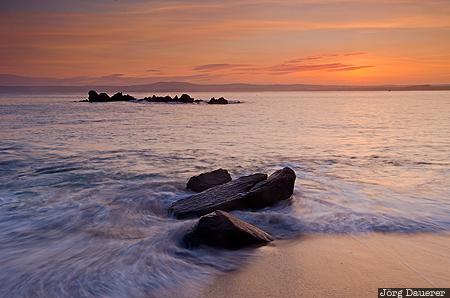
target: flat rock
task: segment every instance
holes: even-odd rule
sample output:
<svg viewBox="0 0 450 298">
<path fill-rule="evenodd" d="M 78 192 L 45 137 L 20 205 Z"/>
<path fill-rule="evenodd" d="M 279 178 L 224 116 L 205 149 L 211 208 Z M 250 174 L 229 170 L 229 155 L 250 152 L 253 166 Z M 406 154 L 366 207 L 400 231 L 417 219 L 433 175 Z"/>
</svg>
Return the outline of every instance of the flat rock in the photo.
<svg viewBox="0 0 450 298">
<path fill-rule="evenodd" d="M 218 169 L 213 171 L 200 174 L 201 175 L 191 177 L 187 184 L 187 189 L 197 192 L 201 192 L 212 187 L 226 183 L 232 180 L 230 175 L 227 170 L 222 169 Z"/>
<path fill-rule="evenodd" d="M 168 211 L 178 218 L 184 218 L 201 216 L 217 210 L 223 210 L 227 211 L 237 209 L 242 209 L 246 207 L 242 200 L 250 189 L 259 182 L 267 179 L 267 175 L 258 173 L 253 175 L 245 176 L 221 185 L 210 188 L 202 192 L 180 200 L 172 204 Z"/>
<path fill-rule="evenodd" d="M 270 206 L 282 200 L 289 199 L 293 193 L 296 176 L 295 172 L 291 169 L 287 167 L 275 172 L 267 179 L 267 175 L 263 174 L 257 174 L 246 176 L 240 178 L 224 184 L 210 188 L 202 192 L 175 202 L 169 207 L 169 212 L 178 218 L 186 218 L 200 216 L 207 214 L 216 210 L 221 210 L 228 211 L 242 209 L 256 209 Z"/>
<path fill-rule="evenodd" d="M 215 212 L 202 216 L 194 227 L 193 230 L 184 237 L 184 242 L 191 247 L 203 244 L 221 248 L 236 249 L 245 246 L 251 245 L 264 244 L 273 241 L 272 236 L 264 231 L 246 222 L 241 220 L 226 212 L 222 211 L 215 211 Z"/>
</svg>

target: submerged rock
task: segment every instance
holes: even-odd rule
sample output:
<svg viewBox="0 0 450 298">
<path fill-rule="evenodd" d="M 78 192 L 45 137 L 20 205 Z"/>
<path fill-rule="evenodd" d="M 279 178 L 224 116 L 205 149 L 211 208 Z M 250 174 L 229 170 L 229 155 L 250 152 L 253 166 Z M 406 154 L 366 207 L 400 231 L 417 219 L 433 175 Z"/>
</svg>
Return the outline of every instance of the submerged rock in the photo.
<svg viewBox="0 0 450 298">
<path fill-rule="evenodd" d="M 201 175 L 191 177 L 187 184 L 187 189 L 197 192 L 201 192 L 212 187 L 226 183 L 232 180 L 230 175 L 227 170 L 222 169 L 218 169 L 213 171 L 200 174 Z"/>
<path fill-rule="evenodd" d="M 254 209 L 263 208 L 275 204 L 276 202 L 290 198 L 293 192 L 296 176 L 295 172 L 291 169 L 287 167 L 275 172 L 268 178 L 266 174 L 256 174 L 242 177 L 224 184 L 213 187 L 194 195 L 180 200 L 174 203 L 170 206 L 169 210 L 176 218 L 186 218 L 205 215 L 216 210 L 222 210 L 227 211 L 239 209 Z"/>
<path fill-rule="evenodd" d="M 223 211 L 215 211 L 215 212 L 202 216 L 194 227 L 193 230 L 184 237 L 184 242 L 189 246 L 196 246 L 202 244 L 223 248 L 234 249 L 249 245 L 264 244 L 273 241 L 272 236 L 264 231 Z"/>
<path fill-rule="evenodd" d="M 217 99 L 213 97 L 213 99 L 212 97 L 208 103 L 209 104 L 228 104 L 229 102 L 225 98 L 221 97 Z"/>
<path fill-rule="evenodd" d="M 246 194 L 254 185 L 263 180 L 267 179 L 267 175 L 258 173 L 253 175 L 245 176 L 221 185 L 210 188 L 202 192 L 178 201 L 172 204 L 168 211 L 178 218 L 184 218 L 200 216 L 207 214 L 216 210 L 223 210 L 227 211 L 237 209 L 242 209 L 246 208 L 245 202 L 243 200 Z"/>
</svg>

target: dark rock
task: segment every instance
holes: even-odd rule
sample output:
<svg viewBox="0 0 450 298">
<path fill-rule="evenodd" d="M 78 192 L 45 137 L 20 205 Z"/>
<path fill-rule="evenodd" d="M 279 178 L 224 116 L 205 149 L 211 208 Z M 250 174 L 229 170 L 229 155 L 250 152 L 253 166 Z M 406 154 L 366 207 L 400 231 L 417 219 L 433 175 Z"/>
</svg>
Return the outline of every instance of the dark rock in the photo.
<svg viewBox="0 0 450 298">
<path fill-rule="evenodd" d="M 208 103 L 209 104 L 227 104 L 229 103 L 228 100 L 224 99 L 226 98 L 220 97 L 219 99 L 215 99 L 213 96 L 213 99 L 212 97 Z"/>
<path fill-rule="evenodd" d="M 122 92 L 118 92 L 111 97 L 111 101 L 125 101 L 135 100 L 137 99 L 132 96 L 127 94 L 125 95 L 122 94 Z"/>
<path fill-rule="evenodd" d="M 291 169 L 286 167 L 275 172 L 267 179 L 267 175 L 263 174 L 256 174 L 243 177 L 221 185 L 210 188 L 202 192 L 173 203 L 168 210 L 177 218 L 186 218 L 204 215 L 216 210 L 222 210 L 227 211 L 239 209 L 254 209 L 263 208 L 274 204 L 282 200 L 290 198 L 293 192 L 296 176 L 295 172 Z"/>
<path fill-rule="evenodd" d="M 184 218 L 200 216 L 207 214 L 216 210 L 223 210 L 227 211 L 237 209 L 243 209 L 247 208 L 244 200 L 247 193 L 254 185 L 263 180 L 267 179 L 267 174 L 252 174 L 254 175 L 245 176 L 221 185 L 210 188 L 202 192 L 180 200 L 172 204 L 168 211 L 178 218 Z"/>
<path fill-rule="evenodd" d="M 142 99 L 137 99 L 130 95 L 119 92 L 115 94 L 111 97 L 106 93 L 102 93 L 98 94 L 95 90 L 90 90 L 88 93 L 88 99 L 85 101 L 94 102 L 106 102 L 129 101 L 135 100 L 161 103 L 198 103 L 204 100 L 196 100 L 187 94 L 182 94 L 179 98 L 177 95 L 172 98 L 171 96 L 158 96 L 154 95 L 150 97 L 146 97 Z M 227 104 L 230 102 L 221 96 L 219 99 L 212 98 L 208 103 L 211 104 Z"/>
<path fill-rule="evenodd" d="M 124 95 L 120 92 L 115 94 L 111 97 L 107 94 L 106 93 L 102 93 L 98 94 L 96 91 L 92 90 L 88 92 L 88 101 L 91 102 L 104 102 L 121 101 L 125 101 L 136 100 L 135 98 L 129 95 Z"/>
<path fill-rule="evenodd" d="M 213 171 L 201 174 L 190 178 L 187 184 L 187 189 L 197 192 L 201 192 L 212 187 L 226 183 L 232 180 L 230 175 L 227 170 L 222 169 L 218 169 Z"/>
<path fill-rule="evenodd" d="M 182 94 L 180 98 L 178 99 L 182 102 L 187 103 L 192 103 L 194 102 L 194 98 L 192 98 L 187 94 Z"/>
<path fill-rule="evenodd" d="M 91 89 L 88 93 L 88 101 L 89 101 L 93 102 L 98 100 L 98 93 L 96 91 L 92 90 Z"/>
<path fill-rule="evenodd" d="M 163 96 L 165 97 L 159 96 L 157 96 L 153 95 L 152 97 L 148 97 L 144 98 L 144 100 L 149 102 L 166 103 L 192 103 L 194 102 L 194 98 L 192 98 L 188 95 L 186 94 L 182 94 L 181 97 L 176 96 L 173 98 L 169 96 Z"/>
<path fill-rule="evenodd" d="M 110 101 L 110 96 L 106 93 L 100 93 L 98 96 L 98 101 L 101 102 L 106 102 Z"/>
<path fill-rule="evenodd" d="M 189 246 L 196 246 L 202 244 L 223 248 L 234 249 L 249 245 L 264 244 L 273 241 L 272 236 L 260 229 L 235 217 L 228 213 L 223 211 L 216 211 L 201 217 L 191 232 L 184 237 L 184 242 Z"/>
<path fill-rule="evenodd" d="M 106 102 L 110 100 L 109 94 L 103 93 L 98 94 L 96 91 L 92 90 L 88 92 L 88 98 L 89 102 Z"/>
<path fill-rule="evenodd" d="M 265 180 L 260 182 L 251 188 L 249 192 L 246 195 L 246 205 L 250 208 L 258 209 L 259 208 L 263 208 L 274 204 L 279 201 L 287 199 L 291 197 L 293 193 L 295 183 L 296 175 L 294 171 L 290 168 L 286 167 L 276 171 Z"/>
</svg>

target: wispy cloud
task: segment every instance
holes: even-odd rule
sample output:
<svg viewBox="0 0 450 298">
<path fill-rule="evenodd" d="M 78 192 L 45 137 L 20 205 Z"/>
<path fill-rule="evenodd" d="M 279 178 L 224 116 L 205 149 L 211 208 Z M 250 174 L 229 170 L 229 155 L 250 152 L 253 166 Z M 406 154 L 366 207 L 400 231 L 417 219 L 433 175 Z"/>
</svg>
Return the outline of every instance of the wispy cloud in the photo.
<svg viewBox="0 0 450 298">
<path fill-rule="evenodd" d="M 350 71 L 362 69 L 376 67 L 372 65 L 362 65 L 360 66 L 343 66 L 335 68 L 328 69 L 328 71 Z"/>
<path fill-rule="evenodd" d="M 291 59 L 281 63 L 272 65 L 232 64 L 234 63 L 217 63 L 194 66 L 193 71 L 199 71 L 203 73 L 214 73 L 221 72 L 235 74 L 254 74 L 279 75 L 284 75 L 315 71 L 352 71 L 365 68 L 376 67 L 373 65 L 359 65 L 341 61 L 353 56 L 361 56 L 367 54 L 364 52 L 350 52 L 346 53 L 333 53 L 302 57 L 301 58 Z"/>
<path fill-rule="evenodd" d="M 222 70 L 239 68 L 249 66 L 251 65 L 245 64 L 235 64 L 221 63 L 217 63 L 215 64 L 208 64 L 200 65 L 193 67 L 193 70 L 196 71 L 211 71 Z"/>
</svg>

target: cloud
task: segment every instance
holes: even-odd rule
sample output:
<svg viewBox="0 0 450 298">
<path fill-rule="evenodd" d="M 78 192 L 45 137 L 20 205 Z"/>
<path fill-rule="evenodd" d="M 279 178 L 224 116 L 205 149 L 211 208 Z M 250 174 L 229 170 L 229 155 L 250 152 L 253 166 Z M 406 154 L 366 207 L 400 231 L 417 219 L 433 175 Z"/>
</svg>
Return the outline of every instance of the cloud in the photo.
<svg viewBox="0 0 450 298">
<path fill-rule="evenodd" d="M 365 52 L 347 52 L 345 53 L 334 53 L 309 56 L 293 59 L 274 65 L 258 65 L 244 64 L 222 63 L 217 63 L 200 65 L 193 67 L 193 71 L 199 71 L 204 73 L 213 72 L 221 72 L 235 74 L 255 74 L 278 75 L 285 75 L 305 72 L 318 71 L 351 71 L 365 68 L 376 67 L 373 65 L 357 65 L 344 62 L 348 57 L 365 55 Z"/>
<path fill-rule="evenodd" d="M 186 82 L 206 80 L 222 76 L 220 75 L 193 74 L 189 75 L 167 76 L 128 76 L 121 74 L 113 74 L 96 77 L 84 76 L 63 78 L 47 77 L 35 77 L 21 76 L 9 74 L 0 74 L 0 86 L 96 86 L 106 85 L 110 86 L 137 85 L 166 81 L 173 81 Z"/>
<path fill-rule="evenodd" d="M 193 70 L 196 71 L 213 71 L 218 70 L 233 69 L 248 66 L 248 64 L 235 64 L 221 63 L 217 63 L 215 64 L 208 64 L 200 65 L 193 67 Z"/>
<path fill-rule="evenodd" d="M 350 71 L 362 69 L 376 67 L 372 65 L 363 65 L 361 66 L 344 66 L 336 68 L 329 69 L 328 71 Z"/>
</svg>

